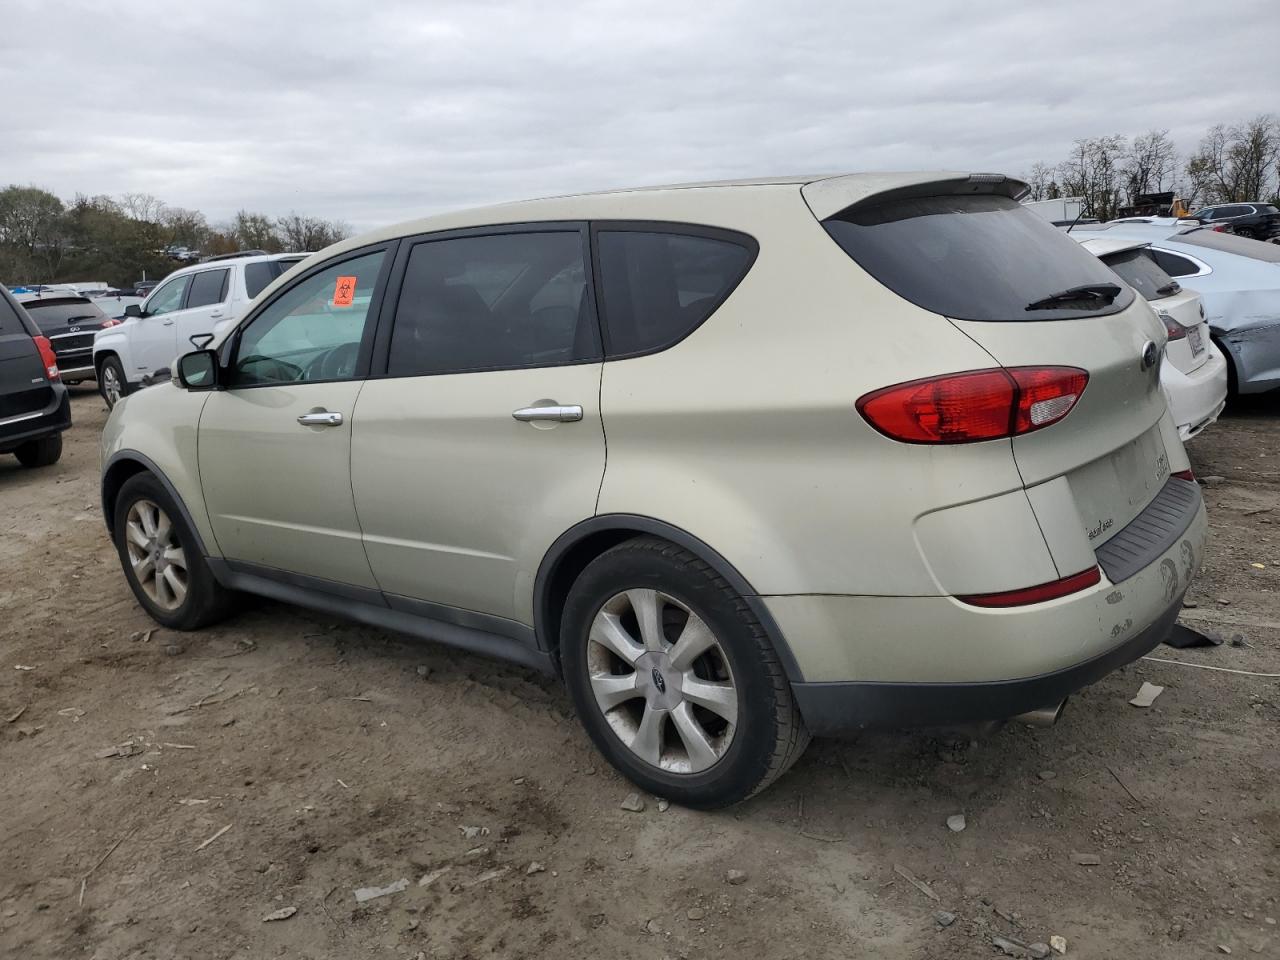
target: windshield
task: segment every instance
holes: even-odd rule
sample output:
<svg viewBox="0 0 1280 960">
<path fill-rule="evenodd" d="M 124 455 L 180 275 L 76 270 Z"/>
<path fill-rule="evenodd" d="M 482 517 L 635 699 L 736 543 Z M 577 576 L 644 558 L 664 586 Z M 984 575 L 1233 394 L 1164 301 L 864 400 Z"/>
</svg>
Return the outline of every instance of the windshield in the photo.
<svg viewBox="0 0 1280 960">
<path fill-rule="evenodd" d="M 1124 251 L 1104 257 L 1102 261 L 1148 301 L 1158 300 L 1178 292 L 1179 287 L 1172 277 L 1162 269 L 1148 249 L 1142 248 Z"/>
<path fill-rule="evenodd" d="M 37 300 L 27 301 L 24 306 L 28 313 L 37 323 L 43 331 L 58 329 L 63 332 L 67 326 L 75 325 L 78 320 L 86 325 L 99 324 L 107 318 L 105 313 L 95 304 L 87 300 Z"/>
<path fill-rule="evenodd" d="M 987 321 L 1042 321 L 1104 315 L 1118 312 L 1133 303 L 1133 292 L 1117 285 L 1115 276 L 1103 263 L 1045 220 L 1008 197 L 987 195 L 947 196 L 898 199 L 857 205 L 824 222 L 827 231 L 848 255 L 887 288 L 923 308 L 956 319 Z"/>
</svg>

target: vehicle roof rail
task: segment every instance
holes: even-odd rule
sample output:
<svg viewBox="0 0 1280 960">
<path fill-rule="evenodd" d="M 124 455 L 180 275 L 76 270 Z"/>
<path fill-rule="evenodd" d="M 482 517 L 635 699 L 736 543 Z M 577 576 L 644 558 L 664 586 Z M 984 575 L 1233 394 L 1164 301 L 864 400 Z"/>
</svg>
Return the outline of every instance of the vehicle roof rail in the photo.
<svg viewBox="0 0 1280 960">
<path fill-rule="evenodd" d="M 236 252 L 216 255 L 208 257 L 204 262 L 212 262 L 252 256 L 260 256 L 269 255 L 267 251 L 259 249 L 237 251 Z"/>
</svg>

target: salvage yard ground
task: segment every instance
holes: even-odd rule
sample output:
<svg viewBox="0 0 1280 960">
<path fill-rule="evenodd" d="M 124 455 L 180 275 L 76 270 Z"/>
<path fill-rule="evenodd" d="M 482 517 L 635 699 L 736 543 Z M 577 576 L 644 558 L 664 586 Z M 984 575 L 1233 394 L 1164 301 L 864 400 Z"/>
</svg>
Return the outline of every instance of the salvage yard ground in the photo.
<svg viewBox="0 0 1280 960">
<path fill-rule="evenodd" d="M 639 813 L 620 808 L 632 788 L 597 757 L 557 683 L 526 671 L 264 601 L 203 634 L 159 630 L 133 602 L 105 534 L 98 501 L 98 436 L 106 414 L 97 395 L 78 387 L 63 461 L 37 472 L 0 457 L 0 957 L 621 958 L 981 958 L 1061 935 L 1070 957 L 1280 956 L 1280 681 L 1142 660 L 1074 698 L 1056 729 L 1008 726 L 977 743 L 921 731 L 866 734 L 856 742 L 817 742 L 789 775 L 759 798 L 719 814 L 695 813 L 646 797 Z M 1247 403 L 1189 446 L 1196 473 L 1205 478 L 1213 538 L 1182 622 L 1229 638 L 1221 647 L 1154 651 L 1157 657 L 1238 670 L 1280 674 L 1280 400 Z M 1128 705 L 1144 680 L 1166 688 L 1148 710 Z"/>
</svg>

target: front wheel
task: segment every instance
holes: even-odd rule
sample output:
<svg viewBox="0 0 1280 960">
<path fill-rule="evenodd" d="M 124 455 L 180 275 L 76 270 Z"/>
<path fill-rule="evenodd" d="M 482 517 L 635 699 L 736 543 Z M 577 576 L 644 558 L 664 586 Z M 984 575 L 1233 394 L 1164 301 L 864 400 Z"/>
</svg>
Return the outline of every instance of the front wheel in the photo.
<svg viewBox="0 0 1280 960">
<path fill-rule="evenodd" d="M 150 474 L 140 473 L 130 478 L 122 487 L 115 504 L 113 534 L 125 576 L 138 601 L 153 619 L 166 627 L 183 630 L 199 629 L 225 617 L 231 611 L 234 595 L 217 582 L 175 503 L 163 485 Z"/>
<path fill-rule="evenodd" d="M 712 568 L 689 552 L 661 539 L 643 536 L 614 547 L 589 564 L 569 592 L 562 620 L 561 656 L 566 681 L 580 717 L 596 746 L 619 771 L 650 793 L 694 808 L 714 808 L 740 801 L 765 788 L 787 770 L 802 753 L 809 739 L 776 653 L 748 605 Z"/>
</svg>

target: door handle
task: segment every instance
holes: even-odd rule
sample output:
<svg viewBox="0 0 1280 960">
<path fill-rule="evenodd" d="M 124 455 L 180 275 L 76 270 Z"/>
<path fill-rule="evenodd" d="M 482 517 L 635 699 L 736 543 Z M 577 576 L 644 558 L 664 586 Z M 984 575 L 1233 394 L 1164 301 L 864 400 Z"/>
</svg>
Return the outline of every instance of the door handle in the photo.
<svg viewBox="0 0 1280 960">
<path fill-rule="evenodd" d="M 297 417 L 297 423 L 306 426 L 337 426 L 343 424 L 343 416 L 340 412 L 314 411 Z"/>
<path fill-rule="evenodd" d="M 224 315 L 222 311 L 213 312 L 209 315 L 211 319 L 221 319 Z"/>
<path fill-rule="evenodd" d="M 538 421 L 571 422 L 581 421 L 583 417 L 583 408 L 579 405 L 548 405 L 521 408 L 512 412 L 513 419 L 524 422 Z"/>
<path fill-rule="evenodd" d="M 170 326 L 174 324 L 174 320 L 170 319 L 165 321 L 163 321 L 161 325 Z"/>
</svg>

